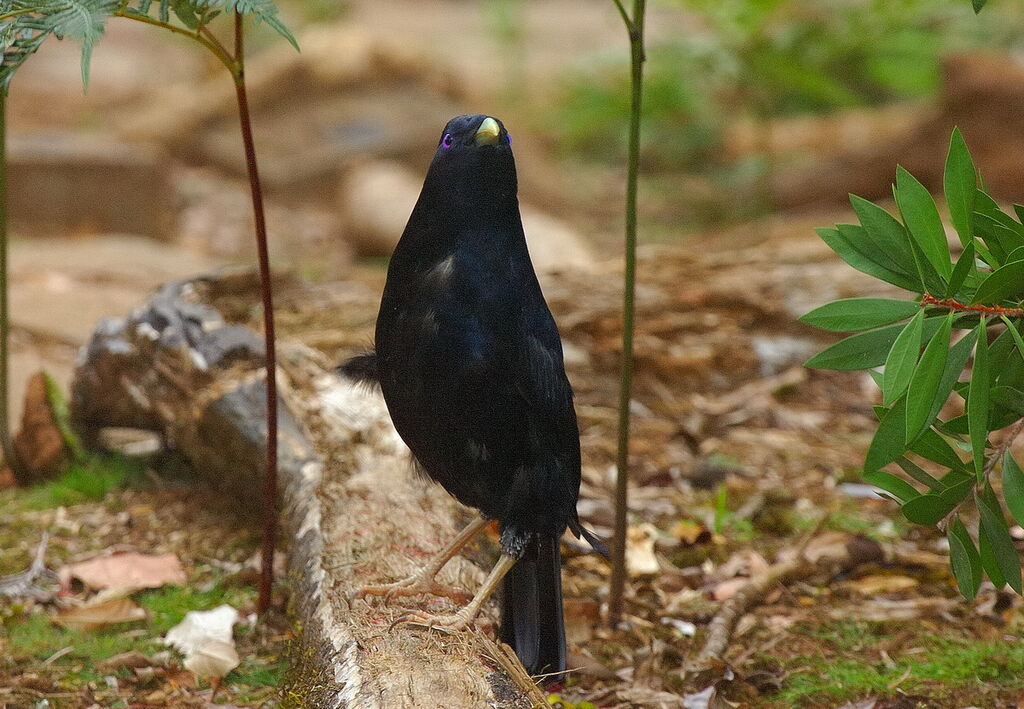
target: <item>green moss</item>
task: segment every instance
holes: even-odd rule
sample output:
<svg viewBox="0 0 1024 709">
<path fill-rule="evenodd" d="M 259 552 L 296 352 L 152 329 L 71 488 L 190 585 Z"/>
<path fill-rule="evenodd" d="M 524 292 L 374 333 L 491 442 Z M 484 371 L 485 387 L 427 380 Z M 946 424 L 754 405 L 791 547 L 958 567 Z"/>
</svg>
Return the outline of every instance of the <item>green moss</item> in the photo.
<svg viewBox="0 0 1024 709">
<path fill-rule="evenodd" d="M 891 650 L 892 664 L 866 662 L 852 657 L 833 657 L 829 650 L 845 653 L 863 650 L 883 633 L 884 625 L 871 623 L 842 623 L 812 632 L 827 644 L 822 654 L 793 656 L 786 663 L 794 669 L 787 676 L 782 689 L 773 699 L 785 705 L 806 706 L 824 699 L 837 703 L 867 696 L 892 696 L 898 686 L 900 691 L 940 698 L 963 692 L 992 691 L 1017 691 L 1024 686 L 1024 644 L 1001 641 L 974 641 L 969 638 L 923 634 L 914 643 L 921 651 L 905 656 Z"/>
<path fill-rule="evenodd" d="M 84 502 L 101 500 L 111 490 L 129 485 L 141 475 L 143 467 L 138 461 L 116 456 L 95 456 L 70 463 L 65 471 L 55 480 L 26 489 L 5 491 L 0 498 L 0 503 L 9 502 L 22 510 L 37 510 L 79 504 Z"/>
</svg>

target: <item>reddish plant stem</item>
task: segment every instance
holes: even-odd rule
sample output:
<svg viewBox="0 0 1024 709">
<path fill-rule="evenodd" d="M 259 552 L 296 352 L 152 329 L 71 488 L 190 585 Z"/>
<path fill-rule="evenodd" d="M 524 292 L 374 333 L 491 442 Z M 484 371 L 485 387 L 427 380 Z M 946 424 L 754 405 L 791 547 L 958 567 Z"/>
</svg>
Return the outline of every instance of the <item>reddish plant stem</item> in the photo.
<svg viewBox="0 0 1024 709">
<path fill-rule="evenodd" d="M 924 293 L 920 302 L 921 307 L 930 305 L 948 308 L 953 311 L 976 312 L 989 314 L 1004 315 L 1011 317 L 1019 317 L 1024 316 L 1024 308 L 1008 308 L 997 306 L 974 305 L 964 304 L 950 298 L 942 299 L 937 298 L 929 293 Z"/>
<path fill-rule="evenodd" d="M 266 368 L 267 438 L 267 464 L 264 485 L 264 523 L 263 528 L 261 574 L 257 611 L 261 616 L 269 609 L 273 579 L 273 562 L 276 543 L 278 512 L 277 463 L 277 413 L 278 403 L 276 377 L 275 329 L 267 237 L 262 192 L 257 163 L 244 75 L 244 44 L 242 14 L 235 12 L 235 60 L 237 68 L 234 75 L 241 128 L 253 205 L 262 296 Z"/>
</svg>

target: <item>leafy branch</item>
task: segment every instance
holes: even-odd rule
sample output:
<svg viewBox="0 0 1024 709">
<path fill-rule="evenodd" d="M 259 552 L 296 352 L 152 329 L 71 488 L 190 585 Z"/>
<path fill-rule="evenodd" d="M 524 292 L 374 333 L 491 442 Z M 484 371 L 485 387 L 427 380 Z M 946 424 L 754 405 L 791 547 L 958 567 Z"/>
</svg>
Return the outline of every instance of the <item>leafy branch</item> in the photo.
<svg viewBox="0 0 1024 709">
<path fill-rule="evenodd" d="M 978 174 L 961 132 L 954 129 L 945 165 L 943 183 L 950 219 L 963 249 L 954 261 L 941 218 L 929 191 L 902 167 L 897 169 L 894 193 L 900 219 L 861 197 L 850 197 L 860 224 L 840 224 L 817 233 L 849 266 L 917 295 L 916 299 L 854 298 L 831 302 L 803 316 L 802 321 L 831 331 L 858 331 L 809 359 L 807 366 L 840 370 L 868 370 L 881 391 L 882 403 L 874 408 L 879 422 L 864 462 L 864 478 L 901 506 L 904 516 L 913 523 L 944 528 L 949 540 L 952 568 L 962 595 L 973 599 L 984 573 L 998 587 L 1008 585 L 1020 594 L 1022 585 L 1021 562 L 1009 533 L 1003 502 L 1018 523 L 1024 523 L 1024 475 L 1008 448 L 1024 428 L 1024 206 L 1014 205 L 1011 217 L 980 187 Z M 950 397 L 961 399 L 964 413 L 943 421 L 942 413 Z M 1002 466 L 1002 501 L 992 487 L 990 476 Z M 1008 429 L 999 445 L 991 444 L 992 433 Z M 973 536 L 963 520 L 978 519 Z M 926 466 L 944 471 L 938 478 L 925 470 Z"/>
</svg>

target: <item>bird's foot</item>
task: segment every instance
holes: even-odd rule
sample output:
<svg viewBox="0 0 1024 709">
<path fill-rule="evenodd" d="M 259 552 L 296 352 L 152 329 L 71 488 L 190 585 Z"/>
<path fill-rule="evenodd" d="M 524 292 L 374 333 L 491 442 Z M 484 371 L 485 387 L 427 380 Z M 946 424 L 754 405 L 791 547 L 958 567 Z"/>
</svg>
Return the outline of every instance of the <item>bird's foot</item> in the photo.
<svg viewBox="0 0 1024 709">
<path fill-rule="evenodd" d="M 450 585 L 443 584 L 432 578 L 427 578 L 417 575 L 403 580 L 388 584 L 364 586 L 358 589 L 354 595 L 355 598 L 363 598 L 369 596 L 382 596 L 385 603 L 389 603 L 394 597 L 402 597 L 425 594 L 449 598 L 459 604 L 465 603 L 471 599 L 471 595 L 465 591 Z"/>
<path fill-rule="evenodd" d="M 473 626 L 479 611 L 471 607 L 466 607 L 454 614 L 430 614 L 422 611 L 410 610 L 391 623 L 391 629 L 401 625 L 414 625 L 451 633 L 463 631 Z"/>
</svg>

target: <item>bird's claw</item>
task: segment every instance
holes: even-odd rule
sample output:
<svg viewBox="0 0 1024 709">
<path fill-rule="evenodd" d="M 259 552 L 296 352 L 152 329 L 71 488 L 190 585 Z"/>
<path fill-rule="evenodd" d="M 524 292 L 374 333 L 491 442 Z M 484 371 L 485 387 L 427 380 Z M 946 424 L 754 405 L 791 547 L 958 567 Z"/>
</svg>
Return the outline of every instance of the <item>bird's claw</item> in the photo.
<svg viewBox="0 0 1024 709">
<path fill-rule="evenodd" d="M 396 582 L 387 584 L 363 586 L 355 591 L 352 598 L 363 598 L 369 596 L 382 596 L 384 604 L 389 604 L 393 598 L 425 594 L 448 598 L 457 603 L 464 603 L 471 599 L 471 595 L 459 589 L 439 583 L 432 579 L 427 580 L 417 577 L 412 577 Z"/>
<path fill-rule="evenodd" d="M 389 627 L 389 631 L 400 625 L 413 625 L 435 630 L 452 633 L 463 631 L 473 625 L 475 618 L 475 614 L 462 612 L 448 615 L 434 615 L 419 611 L 408 611 L 393 621 Z"/>
</svg>

